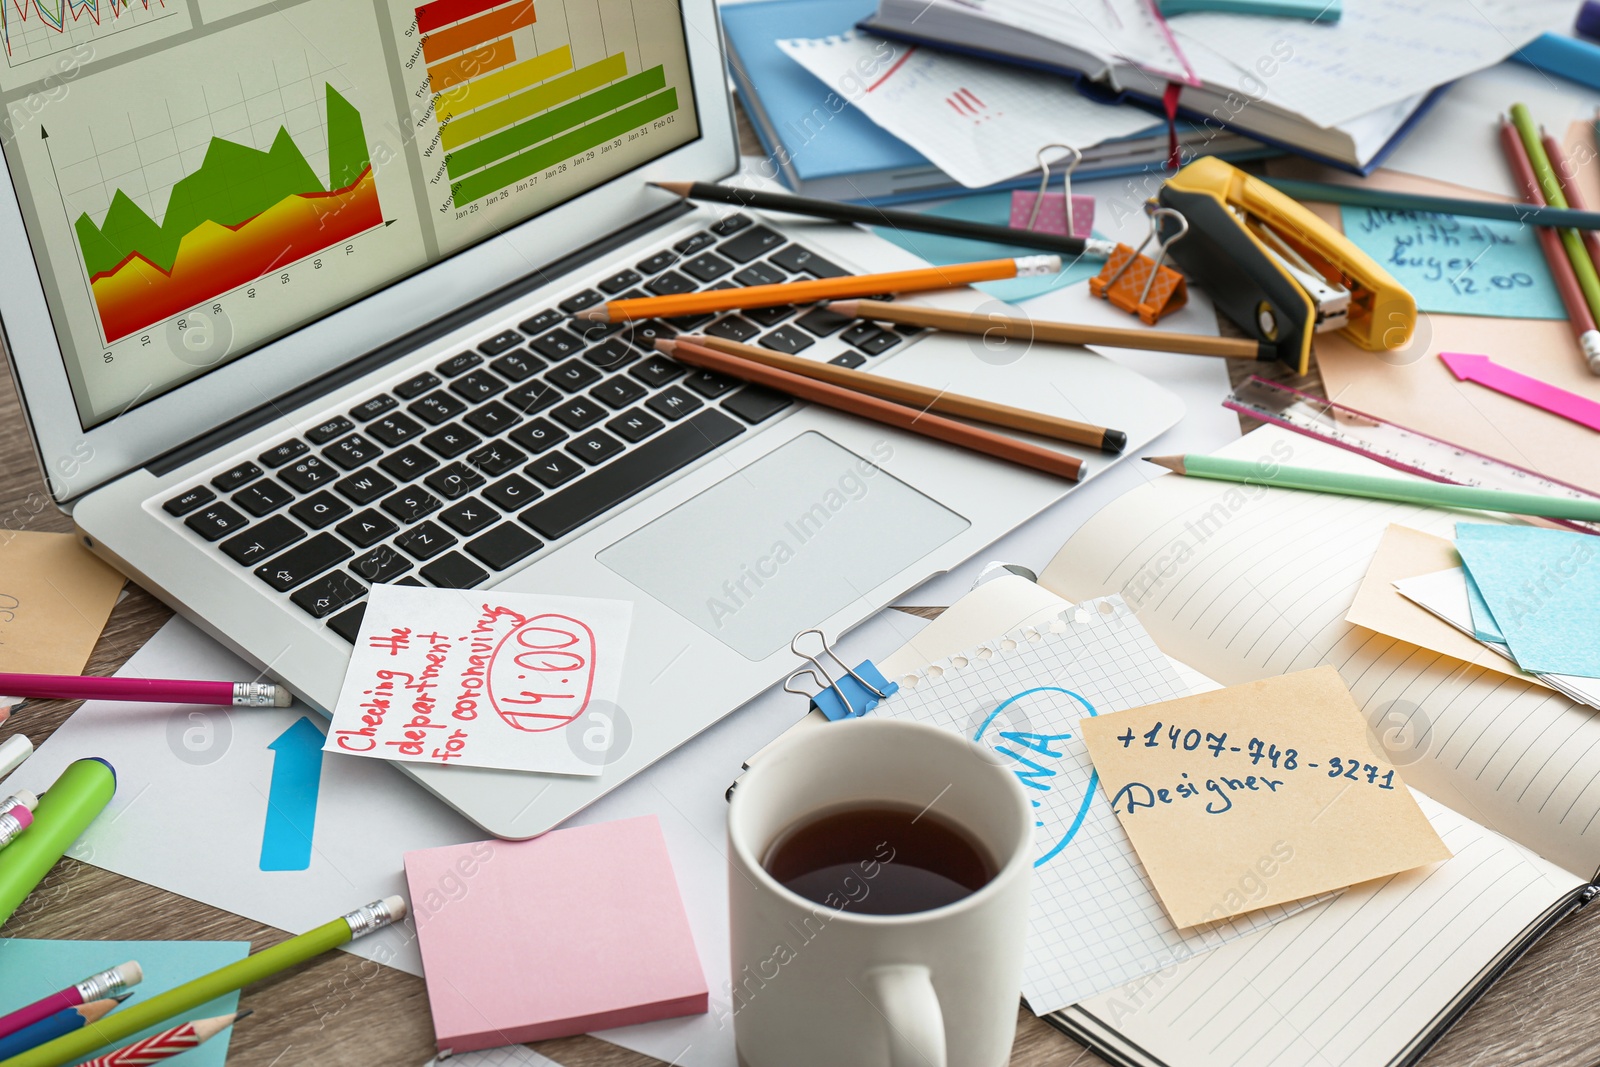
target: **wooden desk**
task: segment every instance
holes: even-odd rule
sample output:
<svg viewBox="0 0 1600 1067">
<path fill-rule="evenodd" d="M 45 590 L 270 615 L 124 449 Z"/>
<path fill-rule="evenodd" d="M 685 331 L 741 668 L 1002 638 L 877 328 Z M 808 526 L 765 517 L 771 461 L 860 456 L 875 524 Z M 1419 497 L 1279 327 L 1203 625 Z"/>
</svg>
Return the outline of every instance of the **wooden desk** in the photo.
<svg viewBox="0 0 1600 1067">
<path fill-rule="evenodd" d="M 338 951 L 245 992 L 240 1003 L 256 1012 L 233 1037 L 229 1067 L 266 1067 L 315 1064 L 319 1067 L 417 1067 L 433 1055 L 432 1038 L 423 981 Z M 1426 1067 L 1589 1064 L 1600 1058 L 1600 999 L 1591 994 L 1600 978 L 1600 909 L 1592 908 L 1568 920 L 1537 946 L 1452 1030 L 1424 1061 Z M 60 863 L 0 933 L 29 938 L 250 940 L 258 949 L 285 939 L 287 933 L 68 858 Z M 9 527 L 69 532 L 71 522 L 50 504 L 22 422 L 14 387 L 8 372 L 0 375 L 0 511 Z M 89 674 L 113 674 L 172 613 L 145 591 L 130 585 L 130 595 L 116 608 L 89 662 Z M 1091 1067 L 1105 1062 L 1020 1009 L 1012 1067 Z M 660 1062 L 585 1035 L 532 1046 L 566 1067 L 649 1067 Z M 32 702 L 4 732 L 21 727 L 38 745 L 76 708 L 76 702 Z M 330 903 L 329 917 L 351 901 Z"/>
</svg>

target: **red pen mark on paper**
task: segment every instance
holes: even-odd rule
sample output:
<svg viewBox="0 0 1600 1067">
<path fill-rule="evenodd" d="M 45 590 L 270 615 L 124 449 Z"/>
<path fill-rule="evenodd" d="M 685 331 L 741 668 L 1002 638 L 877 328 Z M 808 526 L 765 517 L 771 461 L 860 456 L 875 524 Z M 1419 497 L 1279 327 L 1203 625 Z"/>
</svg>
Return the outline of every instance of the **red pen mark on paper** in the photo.
<svg viewBox="0 0 1600 1067">
<path fill-rule="evenodd" d="M 501 641 L 490 658 L 488 676 L 489 697 L 504 723 L 525 732 L 543 732 L 558 729 L 577 719 L 588 705 L 595 677 L 596 643 L 593 632 L 585 623 L 565 615 L 548 613 L 525 619 Z"/>
<path fill-rule="evenodd" d="M 983 121 L 995 116 L 987 113 L 987 105 L 968 88 L 962 87 L 946 98 L 945 102 L 962 117 Z"/>
<path fill-rule="evenodd" d="M 871 92 L 879 87 L 898 71 L 917 50 L 917 47 L 910 47 L 875 81 L 866 87 L 866 92 Z"/>
</svg>

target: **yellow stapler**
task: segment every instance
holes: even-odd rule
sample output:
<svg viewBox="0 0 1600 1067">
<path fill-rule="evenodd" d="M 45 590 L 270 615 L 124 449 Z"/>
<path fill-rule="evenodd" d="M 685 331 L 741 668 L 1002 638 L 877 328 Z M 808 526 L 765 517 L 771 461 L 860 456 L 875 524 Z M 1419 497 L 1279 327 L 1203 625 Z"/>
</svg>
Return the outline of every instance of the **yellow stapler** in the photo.
<svg viewBox="0 0 1600 1067">
<path fill-rule="evenodd" d="M 1381 351 L 1402 347 L 1410 340 L 1417 319 L 1414 297 L 1370 257 L 1302 205 L 1263 182 L 1214 157 L 1203 157 L 1182 168 L 1167 181 L 1157 196 L 1161 205 L 1179 211 L 1188 222 L 1188 234 L 1170 245 L 1169 254 L 1193 281 L 1206 289 L 1216 306 L 1251 336 L 1275 346 L 1278 359 L 1307 374 L 1313 333 L 1338 330 L 1363 349 Z"/>
</svg>

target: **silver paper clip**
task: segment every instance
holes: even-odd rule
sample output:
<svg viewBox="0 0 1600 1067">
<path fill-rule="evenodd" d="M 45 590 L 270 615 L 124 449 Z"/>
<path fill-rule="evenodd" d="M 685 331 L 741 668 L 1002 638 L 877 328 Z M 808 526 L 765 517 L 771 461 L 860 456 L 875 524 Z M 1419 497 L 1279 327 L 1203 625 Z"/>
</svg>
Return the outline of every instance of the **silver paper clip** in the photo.
<svg viewBox="0 0 1600 1067">
<path fill-rule="evenodd" d="M 1073 157 L 1062 174 L 1063 217 L 1067 234 L 1073 234 L 1073 213 L 1071 197 L 1071 179 L 1073 173 L 1082 160 L 1082 151 L 1072 146 L 1058 143 L 1042 146 L 1036 155 L 1041 171 L 1041 179 L 1025 229 L 1033 232 L 1048 189 L 1051 164 L 1046 161 L 1044 154 L 1053 148 L 1063 149 Z"/>
<path fill-rule="evenodd" d="M 857 717 L 870 708 L 856 709 L 840 680 L 836 680 L 823 664 L 821 657 L 830 658 L 844 674 L 855 681 L 864 691 L 879 700 L 885 699 L 896 687 L 876 684 L 848 665 L 834 652 L 820 629 L 809 629 L 796 634 L 790 644 L 791 652 L 811 665 L 795 671 L 784 680 L 783 690 L 806 697 L 815 702 L 830 689 L 841 704 L 844 712 L 849 717 Z M 799 648 L 802 638 L 815 634 L 821 647 L 817 654 L 808 653 Z M 794 687 L 796 680 L 808 674 L 819 691 L 814 695 Z M 829 719 L 838 717 L 830 714 Z"/>
</svg>

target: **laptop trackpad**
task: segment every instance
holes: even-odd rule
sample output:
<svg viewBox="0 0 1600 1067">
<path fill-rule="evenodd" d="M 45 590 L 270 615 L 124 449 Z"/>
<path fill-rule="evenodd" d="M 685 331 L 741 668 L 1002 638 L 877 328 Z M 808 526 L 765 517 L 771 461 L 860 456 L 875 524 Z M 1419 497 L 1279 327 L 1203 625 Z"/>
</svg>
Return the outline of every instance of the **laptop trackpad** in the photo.
<svg viewBox="0 0 1600 1067">
<path fill-rule="evenodd" d="M 759 660 L 786 646 L 798 631 L 812 627 L 969 527 L 968 521 L 860 456 L 811 431 L 775 450 L 598 554 L 599 561 L 751 660 Z"/>
</svg>

